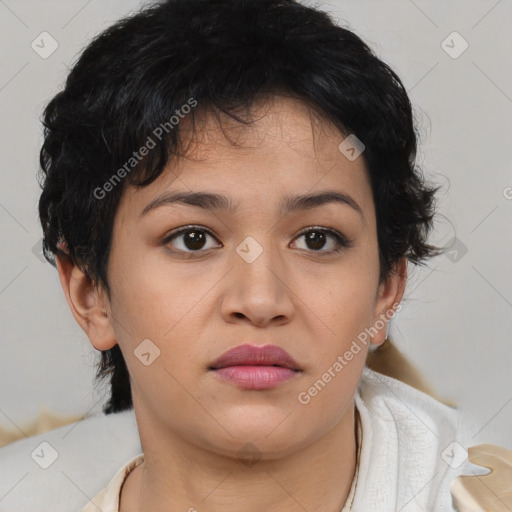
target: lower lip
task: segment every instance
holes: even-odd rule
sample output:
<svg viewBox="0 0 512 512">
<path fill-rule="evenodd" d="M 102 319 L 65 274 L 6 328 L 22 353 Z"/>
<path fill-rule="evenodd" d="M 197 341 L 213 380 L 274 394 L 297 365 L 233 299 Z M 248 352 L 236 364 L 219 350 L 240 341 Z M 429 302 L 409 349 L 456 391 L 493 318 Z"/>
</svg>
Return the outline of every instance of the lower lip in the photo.
<svg viewBox="0 0 512 512">
<path fill-rule="evenodd" d="M 268 389 L 290 380 L 300 373 L 289 368 L 273 366 L 248 366 L 233 366 L 221 368 L 213 371 L 218 375 L 224 379 L 232 382 L 245 389 L 258 390 Z"/>
</svg>

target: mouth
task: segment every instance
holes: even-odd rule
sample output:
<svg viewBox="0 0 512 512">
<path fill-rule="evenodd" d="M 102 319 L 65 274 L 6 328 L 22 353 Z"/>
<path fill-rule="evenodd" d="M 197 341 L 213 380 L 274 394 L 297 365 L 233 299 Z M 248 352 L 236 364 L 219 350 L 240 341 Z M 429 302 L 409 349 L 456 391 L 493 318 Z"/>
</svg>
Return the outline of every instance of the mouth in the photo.
<svg viewBox="0 0 512 512">
<path fill-rule="evenodd" d="M 212 370 L 216 370 L 232 366 L 259 366 L 287 368 L 294 371 L 302 371 L 300 367 L 290 354 L 283 349 L 275 345 L 269 345 L 259 346 L 248 344 L 244 344 L 230 349 L 210 364 L 208 369 Z"/>
<path fill-rule="evenodd" d="M 226 352 L 207 368 L 224 380 L 246 389 L 257 390 L 269 389 L 285 382 L 301 374 L 302 370 L 298 364 L 286 351 L 275 345 L 258 346 L 247 344 L 236 347 Z"/>
</svg>

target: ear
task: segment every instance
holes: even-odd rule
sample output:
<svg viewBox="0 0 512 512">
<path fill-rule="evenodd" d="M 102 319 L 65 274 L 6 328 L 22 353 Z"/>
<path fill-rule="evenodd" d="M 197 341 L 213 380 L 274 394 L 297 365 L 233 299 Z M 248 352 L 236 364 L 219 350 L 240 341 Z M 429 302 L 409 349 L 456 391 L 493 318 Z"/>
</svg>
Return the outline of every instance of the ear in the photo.
<svg viewBox="0 0 512 512">
<path fill-rule="evenodd" d="M 372 325 L 378 332 L 372 336 L 371 343 L 376 346 L 380 346 L 386 339 L 387 326 L 392 317 L 399 306 L 404 293 L 407 279 L 407 262 L 406 258 L 401 258 L 393 267 L 390 275 L 387 280 L 380 284 L 377 296 L 374 318 Z"/>
<path fill-rule="evenodd" d="M 75 319 L 85 332 L 93 346 L 100 351 L 108 350 L 117 344 L 116 338 L 111 319 L 103 306 L 103 302 L 107 302 L 104 297 L 100 297 L 98 291 L 91 281 L 73 261 L 69 255 L 57 255 L 56 260 L 59 277 L 63 290 L 72 313 Z"/>
</svg>

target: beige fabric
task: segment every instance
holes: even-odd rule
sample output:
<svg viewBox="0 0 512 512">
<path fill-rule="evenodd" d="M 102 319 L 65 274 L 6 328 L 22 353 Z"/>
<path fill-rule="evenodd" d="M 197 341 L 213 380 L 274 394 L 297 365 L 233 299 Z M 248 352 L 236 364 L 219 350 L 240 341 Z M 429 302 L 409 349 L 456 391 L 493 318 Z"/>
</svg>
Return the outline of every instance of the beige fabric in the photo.
<svg viewBox="0 0 512 512">
<path fill-rule="evenodd" d="M 50 431 L 59 427 L 73 423 L 83 419 L 83 416 L 65 415 L 51 412 L 42 405 L 38 415 L 34 420 L 29 423 L 24 423 L 11 429 L 0 426 L 0 448 L 16 441 Z"/>
<path fill-rule="evenodd" d="M 469 460 L 473 463 L 487 468 L 491 470 L 489 474 L 485 475 L 461 476 L 455 479 L 451 485 L 451 492 L 458 512 L 509 512 L 512 508 L 512 451 L 500 446 L 489 444 L 483 444 L 468 448 Z"/>
<path fill-rule="evenodd" d="M 100 510 L 103 512 L 118 512 L 119 506 L 121 488 L 128 474 L 136 467 L 144 462 L 144 454 L 139 454 L 128 462 L 118 470 L 107 486 L 99 493 L 83 508 L 81 512 L 96 512 Z"/>
</svg>

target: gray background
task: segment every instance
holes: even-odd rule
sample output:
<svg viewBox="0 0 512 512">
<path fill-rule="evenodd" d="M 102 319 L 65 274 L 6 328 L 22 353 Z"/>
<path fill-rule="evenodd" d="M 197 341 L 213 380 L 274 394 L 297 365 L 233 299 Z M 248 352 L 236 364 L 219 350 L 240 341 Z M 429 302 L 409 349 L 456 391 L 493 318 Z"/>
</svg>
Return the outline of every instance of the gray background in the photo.
<svg viewBox="0 0 512 512">
<path fill-rule="evenodd" d="M 317 3 L 360 36 L 401 76 L 413 104 L 421 138 L 418 162 L 431 182 L 442 185 L 439 207 L 441 215 L 431 242 L 454 248 L 450 253 L 431 260 L 428 266 L 411 271 L 403 309 L 393 321 L 390 333 L 395 342 L 422 371 L 440 395 L 454 401 L 475 421 L 474 442 L 498 443 L 512 448 L 512 305 L 511 238 L 512 196 L 511 149 L 512 125 L 512 76 L 510 54 L 512 46 L 512 2 L 508 0 L 471 1 L 354 0 Z M 70 313 L 55 269 L 39 259 L 36 249 L 42 235 L 37 216 L 37 204 L 40 191 L 36 179 L 38 153 L 42 140 L 39 119 L 44 105 L 61 88 L 69 66 L 90 38 L 141 4 L 132 0 L 74 0 L 58 1 L 0 0 L 0 30 L 2 34 L 0 84 L 2 158 L 0 165 L 0 234 L 2 239 L 0 277 L 1 331 L 0 388 L 0 425 L 11 428 L 34 419 L 42 405 L 55 412 L 79 414 L 100 410 L 104 389 L 93 390 L 92 381 L 97 355 Z M 56 51 L 44 59 L 30 47 L 33 40 L 41 44 L 41 32 L 47 32 L 59 43 Z M 49 39 L 45 39 L 44 52 L 51 48 Z M 466 40 L 468 48 L 459 55 Z"/>
</svg>

